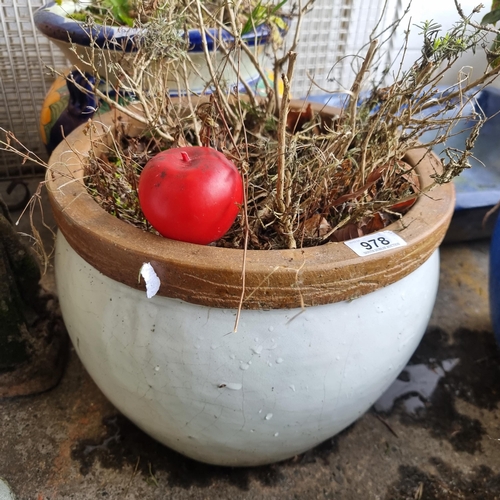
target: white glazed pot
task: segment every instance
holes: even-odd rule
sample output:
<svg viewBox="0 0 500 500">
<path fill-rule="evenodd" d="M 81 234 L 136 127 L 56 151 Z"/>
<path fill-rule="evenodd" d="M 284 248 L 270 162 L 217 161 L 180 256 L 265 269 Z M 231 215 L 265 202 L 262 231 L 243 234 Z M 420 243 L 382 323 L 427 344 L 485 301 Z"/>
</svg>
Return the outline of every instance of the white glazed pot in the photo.
<svg viewBox="0 0 500 500">
<path fill-rule="evenodd" d="M 62 50 L 71 65 L 91 74 L 97 69 L 101 77 L 113 85 L 118 83 L 109 68 L 118 63 L 127 72 L 132 73 L 136 43 L 141 34 L 140 30 L 124 26 L 97 26 L 92 30 L 83 23 L 71 19 L 68 15 L 78 11 L 92 0 L 64 0 L 59 4 L 52 0 L 34 13 L 34 21 L 37 29 Z M 187 74 L 185 78 L 182 72 L 182 78 L 177 77 L 177 67 L 174 61 L 171 67 L 171 77 L 168 81 L 172 96 L 187 89 L 196 94 L 207 92 L 207 83 L 212 80 L 203 51 L 202 38 L 198 29 L 188 31 L 189 43 Z M 224 68 L 220 75 L 221 81 L 225 81 L 229 86 L 238 84 L 238 80 L 242 80 L 251 85 L 257 85 L 260 76 L 249 56 L 241 50 L 239 65 L 240 79 L 237 78 L 236 73 L 226 59 L 223 52 L 217 49 L 218 38 L 230 43 L 232 38 L 229 33 L 211 29 L 206 38 L 212 59 L 212 64 L 216 71 Z M 270 42 L 271 32 L 266 26 L 258 26 L 255 31 L 243 36 L 245 43 L 254 48 L 254 55 L 260 63 L 262 67 L 266 67 L 266 57 L 264 46 Z"/>
<path fill-rule="evenodd" d="M 455 205 L 452 185 L 439 187 L 431 197 L 421 197 L 401 221 L 388 227 L 404 239 L 408 245 L 361 258 L 343 243 L 331 243 L 318 247 L 295 250 L 249 251 L 246 258 L 246 290 L 238 332 L 232 332 L 241 293 L 242 251 L 177 242 L 146 233 L 107 214 L 89 196 L 80 182 L 68 181 L 68 176 L 80 178 L 91 140 L 78 129 L 69 136 L 70 148 L 63 142 L 52 155 L 47 185 L 59 231 L 56 255 L 56 278 L 64 320 L 77 352 L 95 382 L 120 411 L 151 436 L 179 452 L 206 463 L 236 466 L 258 465 L 282 460 L 304 451 L 339 432 L 363 414 L 396 378 L 418 345 L 431 315 L 438 283 L 439 265 L 437 248 L 445 233 Z M 162 282 L 157 296 L 147 299 L 143 282 L 138 282 L 139 269 L 149 261 Z M 426 186 L 438 163 L 432 164 L 432 156 L 417 151 L 406 159 L 417 166 L 422 186 Z M 101 116 L 106 127 L 112 125 L 114 116 Z"/>
<path fill-rule="evenodd" d="M 299 309 L 244 310 L 236 333 L 232 332 L 236 310 L 209 307 L 158 296 L 148 300 L 145 293 L 108 278 L 84 261 L 59 233 L 56 254 L 57 287 L 65 323 L 78 355 L 98 386 L 117 409 L 155 439 L 194 459 L 213 464 L 239 466 L 267 464 L 285 459 L 307 450 L 344 429 L 365 412 L 389 386 L 405 366 L 424 334 L 434 303 L 439 278 L 439 257 L 437 251 L 418 269 L 398 282 L 353 300 Z"/>
</svg>

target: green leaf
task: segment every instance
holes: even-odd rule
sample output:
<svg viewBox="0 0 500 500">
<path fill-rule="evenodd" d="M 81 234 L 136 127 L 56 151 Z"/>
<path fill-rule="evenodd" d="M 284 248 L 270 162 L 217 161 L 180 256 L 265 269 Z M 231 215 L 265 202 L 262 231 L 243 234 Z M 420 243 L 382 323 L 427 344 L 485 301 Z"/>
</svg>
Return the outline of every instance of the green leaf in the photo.
<svg viewBox="0 0 500 500">
<path fill-rule="evenodd" d="M 491 24 L 495 26 L 496 22 L 500 20 L 500 9 L 496 9 L 489 12 L 482 18 L 481 23 L 483 25 Z"/>
<path fill-rule="evenodd" d="M 275 14 L 288 0 L 283 0 L 277 4 L 271 11 L 271 14 Z"/>
<path fill-rule="evenodd" d="M 500 57 L 499 53 L 500 49 L 500 34 L 498 34 L 496 38 L 492 43 L 490 50 L 491 51 L 488 55 L 488 61 L 491 67 L 493 68 L 497 68 L 500 64 Z"/>
<path fill-rule="evenodd" d="M 273 15 L 289 0 L 282 0 L 276 5 L 271 6 L 267 5 L 262 5 L 262 0 L 259 0 L 258 4 L 254 8 L 250 14 L 242 30 L 241 35 L 249 33 L 256 27 L 267 22 L 271 21 L 278 25 L 279 28 L 284 29 L 286 28 L 286 24 L 281 19 L 281 23 L 275 21 L 279 18 Z M 285 25 L 284 28 L 280 25 L 282 24 Z"/>
<path fill-rule="evenodd" d="M 254 8 L 250 14 L 242 30 L 241 35 L 244 35 L 251 32 L 253 28 L 258 26 L 260 24 L 259 20 L 262 18 L 264 9 L 260 0 L 259 2 Z"/>
<path fill-rule="evenodd" d="M 270 20 L 271 20 L 273 24 L 274 24 L 280 29 L 284 31 L 287 30 L 288 25 L 287 24 L 281 17 L 277 16 L 272 16 Z"/>
<path fill-rule="evenodd" d="M 129 16 L 130 6 L 128 0 L 108 0 L 113 17 L 118 21 L 129 26 L 133 26 L 134 20 Z"/>
</svg>

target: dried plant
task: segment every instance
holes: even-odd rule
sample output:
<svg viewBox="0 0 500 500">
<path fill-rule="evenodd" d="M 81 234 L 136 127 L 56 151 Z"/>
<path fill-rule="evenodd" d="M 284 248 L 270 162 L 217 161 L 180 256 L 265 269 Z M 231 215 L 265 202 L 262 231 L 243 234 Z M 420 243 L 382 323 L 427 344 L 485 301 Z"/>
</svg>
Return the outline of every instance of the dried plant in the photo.
<svg viewBox="0 0 500 500">
<path fill-rule="evenodd" d="M 363 53 L 355 56 L 362 62 L 335 118 L 316 112 L 306 103 L 290 105 L 290 91 L 302 18 L 313 6 L 315 0 L 299 1 L 288 9 L 288 15 L 296 17 L 296 32 L 289 33 L 285 43 L 272 31 L 270 51 L 265 54 L 244 42 L 249 26 L 264 19 L 279 31 L 280 25 L 271 21 L 279 12 L 270 8 L 260 18 L 255 5 L 245 23 L 239 17 L 241 2 L 222 2 L 219 9 L 210 10 L 202 0 L 183 2 L 182 11 L 167 2 L 144 24 L 139 20 L 142 36 L 133 40 L 136 50 L 131 58 L 107 62 L 108 83 L 113 87 L 104 91 L 91 75 L 83 72 L 73 82 L 82 92 L 94 92 L 103 107 L 115 109 L 143 124 L 146 131 L 142 140 L 129 137 L 126 128 L 117 127 L 118 133 L 107 144 L 106 154 L 92 155 L 87 167 L 86 180 L 89 191 L 104 208 L 121 219 L 151 231 L 140 211 L 137 196 L 138 176 L 147 159 L 161 149 L 191 144 L 209 146 L 220 150 L 237 165 L 244 179 L 246 194 L 242 215 L 218 245 L 240 248 L 272 249 L 308 246 L 355 237 L 381 228 L 400 217 L 418 196 L 427 195 L 433 186 L 421 191 L 414 169 L 403 160 L 408 152 L 418 147 L 431 148 L 443 143 L 442 160 L 435 162 L 434 186 L 449 181 L 470 165 L 468 161 L 485 116 L 474 105 L 477 92 L 495 78 L 500 68 L 490 68 L 473 82 L 463 70 L 456 85 L 444 90 L 439 85 L 442 78 L 464 52 L 483 49 L 485 34 L 493 29 L 473 23 L 472 15 L 466 16 L 457 4 L 459 19 L 447 33 L 429 21 L 417 27 L 422 37 L 422 53 L 406 72 L 399 68 L 387 68 L 380 83 L 371 81 L 374 67 L 380 60 L 379 40 L 389 36 L 387 32 L 372 33 Z M 208 72 L 201 97 L 194 95 L 186 82 L 200 69 L 192 65 L 186 51 L 186 22 L 204 32 L 203 49 Z M 240 77 L 243 59 L 253 65 L 265 88 L 262 94 Z M 446 147 L 446 139 L 465 128 L 470 132 L 462 152 Z M 215 56 L 211 43 L 223 54 L 223 64 Z M 268 77 L 269 65 L 275 75 L 273 84 Z"/>
</svg>

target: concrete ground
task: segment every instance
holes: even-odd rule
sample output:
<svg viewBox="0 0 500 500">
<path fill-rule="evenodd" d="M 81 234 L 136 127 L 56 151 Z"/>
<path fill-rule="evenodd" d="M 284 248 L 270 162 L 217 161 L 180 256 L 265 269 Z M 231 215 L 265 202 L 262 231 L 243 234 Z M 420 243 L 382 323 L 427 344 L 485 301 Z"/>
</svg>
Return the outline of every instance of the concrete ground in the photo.
<svg viewBox="0 0 500 500">
<path fill-rule="evenodd" d="M 395 384 L 377 404 L 348 429 L 305 454 L 275 465 L 255 468 L 229 469 L 196 463 L 155 442 L 117 412 L 96 387 L 72 350 L 64 376 L 59 385 L 49 392 L 36 396 L 0 401 L 0 477 L 7 481 L 19 500 L 96 499 L 296 499 L 383 500 L 500 499 L 500 421 L 497 414 L 500 397 L 500 356 L 493 338 L 489 316 L 487 281 L 489 244 L 487 239 L 473 242 L 444 245 L 441 250 L 441 282 L 433 315 L 424 339 L 406 369 Z"/>
</svg>

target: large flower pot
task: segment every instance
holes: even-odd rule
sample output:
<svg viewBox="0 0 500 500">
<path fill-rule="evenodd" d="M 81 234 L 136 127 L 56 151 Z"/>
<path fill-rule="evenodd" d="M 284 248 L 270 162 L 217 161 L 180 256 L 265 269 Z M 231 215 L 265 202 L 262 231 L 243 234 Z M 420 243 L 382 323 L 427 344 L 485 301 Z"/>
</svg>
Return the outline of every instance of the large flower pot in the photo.
<svg viewBox="0 0 500 500">
<path fill-rule="evenodd" d="M 341 431 L 366 411 L 395 379 L 419 344 L 433 308 L 439 277 L 438 247 L 449 224 L 454 204 L 453 186 L 447 185 L 419 199 L 402 220 L 388 227 L 406 241 L 405 246 L 359 258 L 345 243 L 330 243 L 317 247 L 294 250 L 248 251 L 246 258 L 246 282 L 238 331 L 232 331 L 242 291 L 243 251 L 172 241 L 140 230 L 110 216 L 89 197 L 82 183 L 82 162 L 88 157 L 89 139 L 79 128 L 51 156 L 47 185 L 59 231 L 56 250 L 56 278 L 64 320 L 78 355 L 101 390 L 120 411 L 150 435 L 175 450 L 203 462 L 235 466 L 258 465 L 282 460 L 304 451 Z M 422 186 L 429 184 L 435 158 L 417 149 L 406 159 L 417 166 Z M 162 282 L 157 296 L 147 299 L 144 283 L 138 281 L 139 269 L 149 261 Z M 101 116 L 104 128 L 113 126 L 113 115 Z"/>
<path fill-rule="evenodd" d="M 61 49 L 72 65 L 93 75 L 97 69 L 101 77 L 112 84 L 117 83 L 110 68 L 115 63 L 119 63 L 125 71 L 131 72 L 138 40 L 143 33 L 138 29 L 125 26 L 98 25 L 91 27 L 68 16 L 91 3 L 91 0 L 62 0 L 60 4 L 52 0 L 34 12 L 34 21 L 37 29 Z M 171 79 L 169 79 L 171 95 L 188 89 L 195 94 L 207 91 L 207 83 L 212 80 L 205 60 L 201 32 L 192 28 L 187 34 L 189 41 L 188 55 L 191 63 L 188 68 L 188 75 L 179 79 L 176 75 L 176 62 L 172 63 Z M 227 63 L 223 51 L 217 50 L 221 40 L 229 44 L 233 39 L 229 33 L 215 29 L 209 29 L 206 35 L 207 44 L 213 58 L 212 63 L 215 69 L 225 68 L 219 78 L 231 85 L 238 85 L 238 80 L 243 80 L 250 84 L 257 85 L 260 76 L 248 55 L 242 52 L 239 64 L 239 79 L 231 65 Z M 245 43 L 255 48 L 255 56 L 263 63 L 265 56 L 264 48 L 271 40 L 271 30 L 263 25 L 242 37 Z M 183 32 L 178 36 L 184 36 Z"/>
</svg>

